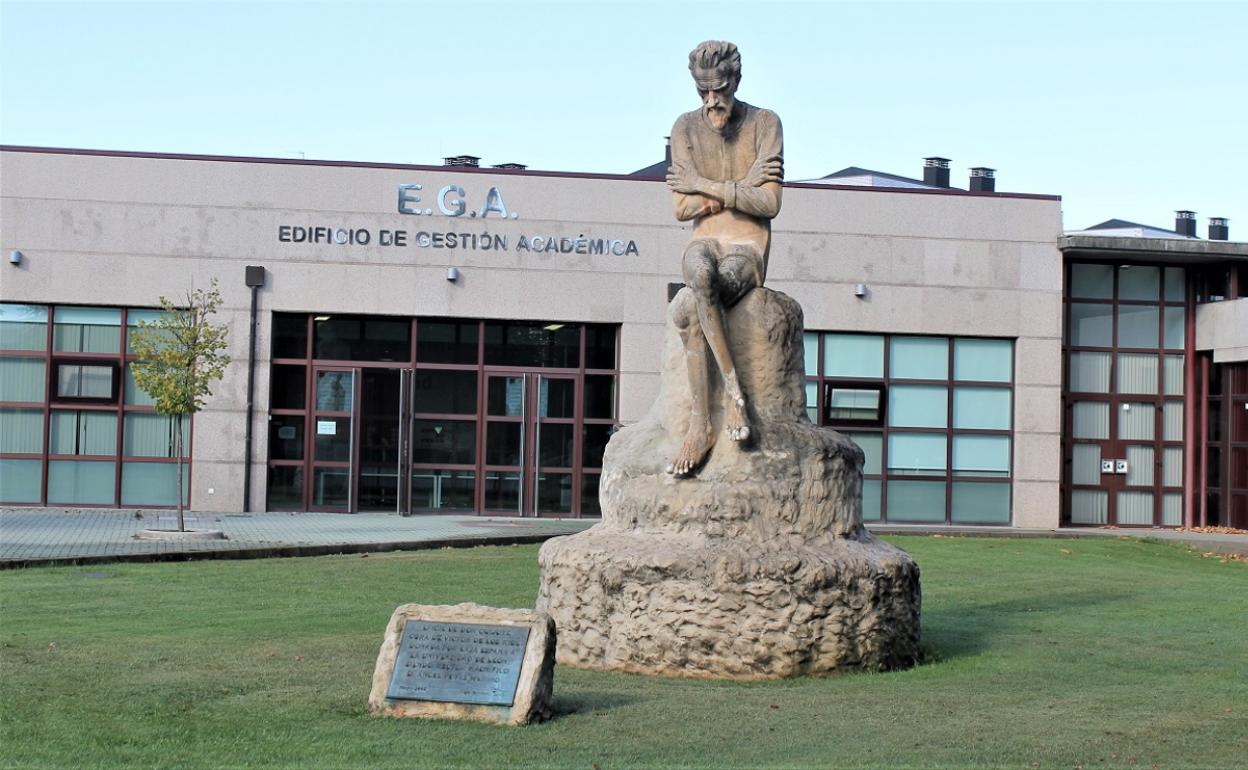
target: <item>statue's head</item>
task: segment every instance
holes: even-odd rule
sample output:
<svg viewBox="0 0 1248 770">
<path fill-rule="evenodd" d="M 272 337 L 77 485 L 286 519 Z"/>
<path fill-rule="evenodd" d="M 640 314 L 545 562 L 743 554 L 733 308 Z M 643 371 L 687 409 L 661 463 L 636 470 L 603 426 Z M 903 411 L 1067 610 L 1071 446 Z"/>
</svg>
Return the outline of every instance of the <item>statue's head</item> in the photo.
<svg viewBox="0 0 1248 770">
<path fill-rule="evenodd" d="M 735 92 L 740 82 L 741 62 L 737 47 L 732 43 L 724 41 L 707 41 L 698 45 L 689 55 L 689 67 L 702 102 L 703 115 L 716 130 L 722 130 L 727 124 L 735 104 Z"/>
</svg>

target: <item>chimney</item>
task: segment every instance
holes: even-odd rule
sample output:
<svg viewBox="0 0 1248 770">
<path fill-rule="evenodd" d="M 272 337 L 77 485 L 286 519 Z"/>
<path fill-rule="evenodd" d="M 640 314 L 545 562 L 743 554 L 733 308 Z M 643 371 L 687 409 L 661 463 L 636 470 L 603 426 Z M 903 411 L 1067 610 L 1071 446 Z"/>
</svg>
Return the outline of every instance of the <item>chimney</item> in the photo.
<svg viewBox="0 0 1248 770">
<path fill-rule="evenodd" d="M 931 186 L 945 188 L 950 187 L 950 172 L 949 168 L 950 160 L 946 158 L 936 157 L 929 157 L 924 159 L 924 183 Z"/>
<path fill-rule="evenodd" d="M 1196 212 L 1185 210 L 1176 211 L 1175 228 L 1175 232 L 1180 235 L 1190 237 L 1196 237 Z"/>
<path fill-rule="evenodd" d="M 1225 241 L 1229 240 L 1228 219 L 1223 217 L 1210 217 L 1208 228 L 1208 240 L 1216 240 Z"/>
<path fill-rule="evenodd" d="M 671 136 L 665 136 L 665 163 L 670 166 L 672 161 L 671 140 Z"/>
<path fill-rule="evenodd" d="M 513 170 L 526 170 L 528 165 L 517 163 L 504 163 L 492 166 L 496 169 Z"/>
<path fill-rule="evenodd" d="M 975 167 L 970 169 L 971 173 L 969 184 L 969 190 L 973 192 L 995 192 L 995 169 L 984 167 Z"/>
<path fill-rule="evenodd" d="M 458 156 L 444 157 L 444 166 L 453 167 L 468 167 L 475 168 L 479 167 L 480 158 L 476 156 L 464 155 Z"/>
</svg>

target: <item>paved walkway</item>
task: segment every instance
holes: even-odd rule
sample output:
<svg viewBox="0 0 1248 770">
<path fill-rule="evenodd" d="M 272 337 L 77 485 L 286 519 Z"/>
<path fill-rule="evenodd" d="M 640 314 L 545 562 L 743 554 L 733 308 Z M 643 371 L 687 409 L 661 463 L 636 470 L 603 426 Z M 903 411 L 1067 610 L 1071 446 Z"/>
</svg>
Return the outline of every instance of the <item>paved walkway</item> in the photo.
<svg viewBox="0 0 1248 770">
<path fill-rule="evenodd" d="M 223 540 L 171 541 L 135 539 L 141 529 L 176 529 L 176 515 L 169 511 L 97 509 L 0 508 L 0 568 L 56 563 L 87 563 L 123 560 L 146 561 L 197 558 L 243 558 L 309 555 L 538 542 L 554 536 L 575 533 L 593 524 L 596 520 L 554 519 L 527 519 L 449 515 L 403 517 L 393 514 L 282 513 L 196 513 L 186 515 L 186 529 L 221 530 L 227 537 Z"/>
<path fill-rule="evenodd" d="M 0 508 L 0 568 L 52 564 L 135 561 L 311 555 L 540 542 L 551 537 L 578 532 L 596 523 L 596 519 L 526 519 L 456 515 L 397 516 L 393 514 L 257 513 L 188 514 L 186 528 L 222 530 L 227 540 L 175 541 L 137 540 L 140 529 L 174 529 L 177 520 L 172 512 L 98 509 Z M 1044 537 L 1141 537 L 1186 544 L 1200 551 L 1248 555 L 1248 535 L 1207 534 L 1156 529 L 1096 529 L 1028 530 L 1006 527 L 944 527 L 891 525 L 871 527 L 875 533 L 941 534 L 947 536 Z"/>
</svg>

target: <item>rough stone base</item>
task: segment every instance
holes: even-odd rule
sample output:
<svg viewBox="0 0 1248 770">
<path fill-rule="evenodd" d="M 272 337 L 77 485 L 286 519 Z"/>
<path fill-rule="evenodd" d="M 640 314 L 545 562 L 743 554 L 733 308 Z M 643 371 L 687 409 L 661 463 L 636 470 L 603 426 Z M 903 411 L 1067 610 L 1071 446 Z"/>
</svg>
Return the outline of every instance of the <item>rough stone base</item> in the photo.
<svg viewBox="0 0 1248 770">
<path fill-rule="evenodd" d="M 549 541 L 541 548 L 542 592 L 537 607 L 553 615 L 559 634 L 556 662 L 576 667 L 701 678 L 760 679 L 824 673 L 846 668 L 889 669 L 910 666 L 917 660 L 919 640 L 919 569 L 906 553 L 865 533 L 860 538 L 794 543 L 784 541 L 748 548 L 723 540 L 593 530 Z"/>
</svg>

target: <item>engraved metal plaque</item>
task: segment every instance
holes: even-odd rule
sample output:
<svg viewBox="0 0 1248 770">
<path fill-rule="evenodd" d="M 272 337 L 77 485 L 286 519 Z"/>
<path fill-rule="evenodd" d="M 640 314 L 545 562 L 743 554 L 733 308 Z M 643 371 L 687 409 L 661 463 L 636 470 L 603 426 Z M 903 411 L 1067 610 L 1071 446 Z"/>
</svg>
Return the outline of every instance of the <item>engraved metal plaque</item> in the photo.
<svg viewBox="0 0 1248 770">
<path fill-rule="evenodd" d="M 529 627 L 413 620 L 406 620 L 387 695 L 389 699 L 414 700 L 509 706 L 513 704 L 529 633 Z"/>
</svg>

